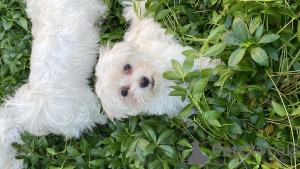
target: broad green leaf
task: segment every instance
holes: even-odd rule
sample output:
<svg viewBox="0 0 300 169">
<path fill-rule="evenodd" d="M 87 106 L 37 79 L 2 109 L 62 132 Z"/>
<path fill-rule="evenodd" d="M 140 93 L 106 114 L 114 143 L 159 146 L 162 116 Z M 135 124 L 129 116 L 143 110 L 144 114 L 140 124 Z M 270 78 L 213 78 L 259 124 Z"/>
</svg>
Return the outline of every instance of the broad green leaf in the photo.
<svg viewBox="0 0 300 169">
<path fill-rule="evenodd" d="M 196 93 L 192 95 L 192 97 L 196 103 L 197 102 L 200 101 L 201 97 L 202 97 L 203 93 Z"/>
<path fill-rule="evenodd" d="M 254 141 L 255 145 L 259 146 L 261 148 L 267 148 L 268 147 L 268 143 L 265 138 L 261 137 L 256 137 Z"/>
<path fill-rule="evenodd" d="M 179 145 L 191 148 L 193 148 L 189 142 L 185 139 L 181 139 L 178 143 Z"/>
<path fill-rule="evenodd" d="M 188 94 L 184 91 L 180 90 L 173 90 L 175 91 L 171 91 L 169 94 L 169 96 L 184 96 Z"/>
<path fill-rule="evenodd" d="M 142 124 L 141 126 L 143 131 L 147 137 L 151 139 L 152 141 L 156 142 L 156 135 L 153 129 L 149 126 L 145 124 Z"/>
<path fill-rule="evenodd" d="M 241 71 L 250 72 L 251 71 L 255 71 L 255 69 L 254 68 L 250 66 L 248 62 L 242 60 L 242 62 L 241 60 L 239 64 L 238 62 L 238 65 L 234 67 L 234 70 Z"/>
<path fill-rule="evenodd" d="M 188 91 L 186 89 L 180 86 L 169 86 L 169 88 L 180 90 L 181 90 L 185 92 Z"/>
<path fill-rule="evenodd" d="M 293 126 L 299 126 L 300 124 L 300 117 L 296 117 L 296 118 L 291 119 L 291 122 Z"/>
<path fill-rule="evenodd" d="M 47 152 L 51 154 L 51 155 L 55 155 L 56 153 L 54 149 L 50 148 L 46 148 Z"/>
<path fill-rule="evenodd" d="M 265 92 L 266 93 L 267 92 L 266 88 L 260 85 L 248 85 L 247 88 L 249 89 L 253 89 Z"/>
<path fill-rule="evenodd" d="M 261 163 L 261 168 L 264 169 L 270 169 L 270 167 L 266 166 L 268 165 L 262 164 Z"/>
<path fill-rule="evenodd" d="M 297 34 L 298 42 L 300 42 L 300 20 L 298 20 L 297 30 Z"/>
<path fill-rule="evenodd" d="M 187 57 L 191 55 L 192 55 L 196 58 L 200 58 L 201 57 L 200 53 L 194 50 L 186 50 L 181 53 Z"/>
<path fill-rule="evenodd" d="M 75 169 L 77 167 L 75 166 L 70 166 L 62 168 L 63 169 Z M 104 161 L 105 161 L 105 160 L 104 159 Z"/>
<path fill-rule="evenodd" d="M 228 30 L 231 25 L 232 21 L 232 15 L 226 15 L 225 18 L 224 18 L 222 23 L 224 24 L 226 30 L 227 29 Z"/>
<path fill-rule="evenodd" d="M 218 119 L 221 117 L 221 113 L 215 110 L 211 110 L 204 113 L 205 118 Z"/>
<path fill-rule="evenodd" d="M 221 116 L 220 112 L 219 112 L 215 110 L 211 110 L 204 113 L 205 118 L 209 124 L 214 126 L 221 127 L 221 126 L 218 120 L 216 119 L 219 119 Z"/>
<path fill-rule="evenodd" d="M 80 156 L 82 155 L 78 152 L 78 150 L 72 147 L 68 146 L 67 147 L 67 152 L 71 155 L 75 157 Z"/>
<path fill-rule="evenodd" d="M 160 145 L 159 148 L 168 156 L 175 159 L 179 159 L 178 153 L 177 152 L 172 146 L 166 145 Z"/>
<path fill-rule="evenodd" d="M 167 129 L 163 131 L 160 135 L 157 141 L 157 145 L 158 144 L 171 135 L 174 131 L 175 130 Z"/>
<path fill-rule="evenodd" d="M 175 30 L 172 30 L 172 29 L 168 27 L 165 32 L 165 35 L 172 34 L 177 34 L 173 31 Z"/>
<path fill-rule="evenodd" d="M 246 48 L 240 48 L 236 50 L 230 55 L 230 57 L 228 61 L 228 67 L 232 67 L 231 68 L 236 66 L 240 61 L 243 57 L 246 51 Z"/>
<path fill-rule="evenodd" d="M 173 71 L 167 71 L 163 73 L 163 77 L 166 79 L 171 80 L 178 80 L 183 78 L 177 73 Z"/>
<path fill-rule="evenodd" d="M 287 41 L 284 39 L 280 38 L 281 42 L 286 46 L 290 47 L 295 50 L 297 49 L 293 44 L 288 41 Z"/>
<path fill-rule="evenodd" d="M 202 74 L 203 69 L 200 73 L 200 71 L 193 71 L 188 73 L 185 77 L 190 77 L 197 76 L 201 76 Z"/>
<path fill-rule="evenodd" d="M 152 161 L 149 165 L 149 167 L 156 169 L 162 168 L 161 160 L 156 160 Z M 154 166 L 156 167 L 153 167 Z"/>
<path fill-rule="evenodd" d="M 215 11 L 213 11 L 212 18 L 212 23 L 217 23 L 218 19 L 218 13 Z"/>
<path fill-rule="evenodd" d="M 300 113 L 300 106 L 299 106 L 290 114 L 293 115 L 299 115 Z"/>
<path fill-rule="evenodd" d="M 161 4 L 153 4 L 151 5 L 147 8 L 148 13 L 149 12 L 156 12 L 161 6 Z"/>
<path fill-rule="evenodd" d="M 191 9 L 187 8 L 188 10 L 187 9 L 186 14 L 188 18 L 190 21 L 190 22 L 195 23 L 198 21 L 199 21 L 199 17 L 200 17 L 199 13 L 194 13 L 196 12 Z"/>
<path fill-rule="evenodd" d="M 244 6 L 244 2 L 239 2 L 235 4 L 228 10 L 228 15 L 235 12 L 239 10 L 242 10 L 240 9 Z"/>
<path fill-rule="evenodd" d="M 171 60 L 173 68 L 179 75 L 183 76 L 183 70 L 181 64 L 177 61 L 173 59 L 172 58 L 172 62 Z"/>
<path fill-rule="evenodd" d="M 112 133 L 111 136 L 115 138 L 116 138 L 117 141 L 124 140 L 122 139 L 127 139 L 129 136 L 130 135 L 123 130 L 118 129 Z"/>
<path fill-rule="evenodd" d="M 235 34 L 241 41 L 246 42 L 248 41 L 250 35 L 246 25 L 242 19 L 238 17 L 236 17 L 233 22 L 233 30 Z"/>
<path fill-rule="evenodd" d="M 252 124 L 255 124 L 259 116 L 258 115 L 254 115 L 249 118 L 251 119 L 249 119 Z"/>
<path fill-rule="evenodd" d="M 252 48 L 250 51 L 250 54 L 253 60 L 258 63 L 262 65 L 267 66 L 269 65 L 268 57 L 265 51 L 259 47 L 254 47 L 256 48 Z"/>
<path fill-rule="evenodd" d="M 231 93 L 234 98 L 237 102 L 242 103 L 243 101 L 243 96 L 241 94 L 237 93 Z"/>
<path fill-rule="evenodd" d="M 225 28 L 224 25 L 221 25 L 219 26 L 213 30 L 211 32 L 208 37 L 208 40 L 213 40 L 220 36 L 221 32 L 222 34 Z"/>
<path fill-rule="evenodd" d="M 87 141 L 83 138 L 81 140 L 81 146 L 80 144 L 81 151 L 82 153 L 86 153 L 88 151 L 89 145 Z"/>
<path fill-rule="evenodd" d="M 164 19 L 168 13 L 170 13 L 171 10 L 170 9 L 167 9 L 163 10 L 157 13 L 155 17 L 153 18 L 157 21 L 158 20 Z"/>
<path fill-rule="evenodd" d="M 255 124 L 255 129 L 259 129 L 264 127 L 266 124 L 265 116 L 264 113 L 261 113 L 258 117 Z"/>
<path fill-rule="evenodd" d="M 200 50 L 198 51 L 202 52 L 199 54 L 202 56 L 204 55 L 202 54 L 208 50 L 210 46 L 209 43 L 204 43 L 203 45 L 202 43 Z"/>
<path fill-rule="evenodd" d="M 61 167 L 59 167 L 49 166 L 49 169 L 61 169 Z"/>
<path fill-rule="evenodd" d="M 220 43 L 218 44 L 217 44 L 211 47 L 204 53 L 203 57 L 207 57 L 216 56 L 222 52 L 225 48 L 226 47 L 226 43 Z"/>
<path fill-rule="evenodd" d="M 0 34 L 0 40 L 2 40 L 5 34 L 5 31 L 1 31 Z"/>
<path fill-rule="evenodd" d="M 261 157 L 260 153 L 258 153 L 254 151 L 253 154 L 255 158 L 257 163 L 260 163 L 261 161 Z"/>
<path fill-rule="evenodd" d="M 33 165 L 37 164 L 38 162 L 38 155 L 36 153 L 32 153 L 30 156 L 30 160 Z"/>
<path fill-rule="evenodd" d="M 234 116 L 230 116 L 228 119 L 228 121 L 230 124 L 234 124 L 232 125 L 231 125 L 227 128 L 229 128 L 229 132 L 235 134 L 242 134 L 242 131 L 240 122 L 238 118 Z"/>
<path fill-rule="evenodd" d="M 2 19 L 2 23 L 3 27 L 5 30 L 9 30 L 12 26 L 12 21 L 7 22 L 3 17 Z"/>
<path fill-rule="evenodd" d="M 188 104 L 190 105 L 185 106 L 178 114 L 177 118 L 185 118 L 186 117 L 191 113 L 193 104 Z"/>
<path fill-rule="evenodd" d="M 236 36 L 234 32 L 228 32 L 221 35 L 223 36 L 221 38 L 222 42 L 225 42 L 229 44 L 237 46 L 241 44 L 242 43 L 244 42 L 242 41 Z"/>
<path fill-rule="evenodd" d="M 274 41 L 278 39 L 280 36 L 276 34 L 266 34 L 268 35 L 264 35 L 258 43 L 269 43 Z"/>
<path fill-rule="evenodd" d="M 194 94 L 199 92 L 203 92 L 205 88 L 206 87 L 209 80 L 209 77 L 205 77 L 207 78 L 200 79 L 195 85 L 192 93 Z"/>
<path fill-rule="evenodd" d="M 105 163 L 105 159 L 95 159 L 97 160 L 93 160 L 89 163 L 94 166 L 100 166 L 104 161 Z"/>
<path fill-rule="evenodd" d="M 115 168 L 123 166 L 123 164 L 121 160 L 114 160 L 109 164 L 108 168 Z"/>
<path fill-rule="evenodd" d="M 227 73 L 228 69 L 227 66 L 223 65 L 219 65 L 215 67 L 213 71 L 213 75 L 217 75 L 218 74 L 219 75 L 223 75 L 226 71 Z"/>
<path fill-rule="evenodd" d="M 278 61 L 278 54 L 276 50 L 272 47 L 268 46 L 267 45 L 264 49 L 268 55 L 270 57 L 276 61 Z"/>
<path fill-rule="evenodd" d="M 229 103 L 228 102 L 226 99 L 218 98 L 212 98 L 210 99 L 209 99 L 208 103 L 211 104 L 217 105 L 220 106 L 228 106 Z"/>
<path fill-rule="evenodd" d="M 272 101 L 272 105 L 276 113 L 281 116 L 286 116 L 286 114 L 284 108 L 279 104 L 274 101 Z"/>
<path fill-rule="evenodd" d="M 133 154 L 134 156 L 134 151 L 136 148 L 137 142 L 140 140 L 138 139 L 137 139 L 133 142 L 132 143 L 129 148 L 126 154 L 126 158 L 131 157 Z"/>
<path fill-rule="evenodd" d="M 167 161 L 164 160 L 163 163 L 163 168 L 165 169 L 169 169 L 169 165 Z"/>
<path fill-rule="evenodd" d="M 252 20 L 250 23 L 249 30 L 251 34 L 253 34 L 255 30 L 259 27 L 261 21 L 261 17 L 259 16 L 258 16 L 253 19 Z"/>
<path fill-rule="evenodd" d="M 154 151 L 156 147 L 156 145 L 154 144 L 149 144 L 145 147 L 145 151 L 143 151 L 143 153 L 145 156 Z"/>
<path fill-rule="evenodd" d="M 184 76 L 188 74 L 190 72 L 194 65 L 194 58 L 192 57 L 187 57 L 184 62 L 183 65 L 183 69 L 182 67 L 183 71 Z"/>
<path fill-rule="evenodd" d="M 127 150 L 128 149 L 132 142 L 132 137 L 128 137 L 130 138 L 123 140 L 123 141 L 121 145 L 121 152 L 123 152 Z"/>
<path fill-rule="evenodd" d="M 132 133 L 134 132 L 134 128 L 135 129 L 137 124 L 138 118 L 137 116 L 131 116 L 129 119 L 129 132 Z"/>
<path fill-rule="evenodd" d="M 255 36 L 256 41 L 260 41 L 259 40 L 262 35 L 263 31 L 263 25 L 260 25 L 256 31 Z"/>
<path fill-rule="evenodd" d="M 28 24 L 26 19 L 22 17 L 19 17 L 19 20 L 22 27 L 26 30 L 28 30 Z"/>
<path fill-rule="evenodd" d="M 270 144 L 268 145 L 273 145 L 275 141 L 276 141 L 274 136 L 271 136 L 268 142 Z"/>
<path fill-rule="evenodd" d="M 215 6 L 215 2 L 216 4 L 218 0 L 211 0 L 212 7 L 214 4 Z"/>
<path fill-rule="evenodd" d="M 142 138 L 140 138 L 138 144 L 139 147 L 143 152 L 145 149 L 149 144 L 150 143 L 146 140 Z"/>
<path fill-rule="evenodd" d="M 236 159 L 233 159 L 229 162 L 228 167 L 228 169 L 233 169 L 238 167 L 239 163 L 239 158 L 234 158 Z"/>
<path fill-rule="evenodd" d="M 184 33 L 185 33 L 190 29 L 191 25 L 192 24 L 188 24 L 184 26 L 183 26 L 181 30 L 183 34 Z"/>
</svg>

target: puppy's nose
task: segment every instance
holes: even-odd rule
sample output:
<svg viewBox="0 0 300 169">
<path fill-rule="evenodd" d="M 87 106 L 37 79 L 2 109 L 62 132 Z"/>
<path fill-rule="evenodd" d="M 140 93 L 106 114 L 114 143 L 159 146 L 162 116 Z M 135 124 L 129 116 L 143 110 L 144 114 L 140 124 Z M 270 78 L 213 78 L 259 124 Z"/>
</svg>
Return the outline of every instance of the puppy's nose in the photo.
<svg viewBox="0 0 300 169">
<path fill-rule="evenodd" d="M 141 88 L 144 88 L 148 86 L 150 82 L 150 80 L 146 77 L 142 77 L 139 84 Z"/>
</svg>

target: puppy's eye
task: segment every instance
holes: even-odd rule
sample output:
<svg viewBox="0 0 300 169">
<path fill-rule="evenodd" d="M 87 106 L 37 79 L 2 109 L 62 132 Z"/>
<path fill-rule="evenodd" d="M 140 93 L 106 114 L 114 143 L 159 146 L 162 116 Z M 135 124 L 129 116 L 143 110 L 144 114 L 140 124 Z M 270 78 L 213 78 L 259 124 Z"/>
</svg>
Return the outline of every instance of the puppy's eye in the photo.
<svg viewBox="0 0 300 169">
<path fill-rule="evenodd" d="M 124 68 L 125 71 L 129 71 L 131 69 L 131 65 L 129 64 L 127 64 Z"/>
<path fill-rule="evenodd" d="M 121 95 L 124 97 L 126 97 L 128 94 L 128 90 L 130 89 L 124 89 L 121 91 Z"/>
</svg>

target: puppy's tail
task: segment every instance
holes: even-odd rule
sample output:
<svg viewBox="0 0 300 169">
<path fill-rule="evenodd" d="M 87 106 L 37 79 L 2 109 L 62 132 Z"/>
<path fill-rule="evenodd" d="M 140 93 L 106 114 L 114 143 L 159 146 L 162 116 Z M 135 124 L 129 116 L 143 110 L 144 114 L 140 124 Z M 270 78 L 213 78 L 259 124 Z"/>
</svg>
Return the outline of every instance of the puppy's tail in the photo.
<svg viewBox="0 0 300 169">
<path fill-rule="evenodd" d="M 88 87 L 78 88 L 73 88 L 54 82 L 44 82 L 32 87 L 28 84 L 23 85 L 15 94 L 15 96 L 6 100 L 4 111 L 4 116 L 12 118 L 16 125 L 22 126 L 23 129 L 34 135 L 38 136 L 50 133 L 59 134 L 68 137 L 72 136 L 79 137 L 81 132 L 86 129 L 91 129 L 96 123 L 103 124 L 106 122 L 106 116 L 100 114 L 100 103 L 96 96 Z"/>
</svg>

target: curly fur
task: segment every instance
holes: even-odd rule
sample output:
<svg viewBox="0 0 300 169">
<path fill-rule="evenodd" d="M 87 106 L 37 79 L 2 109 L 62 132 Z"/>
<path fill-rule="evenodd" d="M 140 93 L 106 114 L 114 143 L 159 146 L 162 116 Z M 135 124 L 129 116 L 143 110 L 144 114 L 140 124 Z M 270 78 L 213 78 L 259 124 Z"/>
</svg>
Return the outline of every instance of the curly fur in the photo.
<svg viewBox="0 0 300 169">
<path fill-rule="evenodd" d="M 99 27 L 94 25 L 103 13 L 107 11 L 107 7 L 102 0 L 26 0 L 27 9 L 26 11 L 32 22 L 32 29 L 33 41 L 30 68 L 29 82 L 16 91 L 15 95 L 11 98 L 7 98 L 0 110 L 0 169 L 17 169 L 22 168 L 22 160 L 16 160 L 15 156 L 19 154 L 17 150 L 10 145 L 14 142 L 22 143 L 20 137 L 20 133 L 27 131 L 32 134 L 38 136 L 50 133 L 58 134 L 67 137 L 73 136 L 78 138 L 81 132 L 86 129 L 90 129 L 97 123 L 104 124 L 107 116 L 100 114 L 100 104 L 98 99 L 89 86 L 89 78 L 91 77 L 97 57 L 99 34 Z"/>
<path fill-rule="evenodd" d="M 188 101 L 182 102 L 180 97 L 171 97 L 168 95 L 172 90 L 168 87 L 176 85 L 174 81 L 163 79 L 162 74 L 166 71 L 173 70 L 171 60 L 174 59 L 182 63 L 186 58 L 181 52 L 192 48 L 188 46 L 184 47 L 176 40 L 174 35 L 165 35 L 166 29 L 162 28 L 160 24 L 154 21 L 153 18 L 143 16 L 145 13 L 145 1 L 136 1 L 138 12 L 141 16 L 136 15 L 134 11 L 134 7 L 131 2 L 125 2 L 125 7 L 123 15 L 127 21 L 131 21 L 131 25 L 124 37 L 123 42 L 116 43 L 114 47 L 110 49 L 101 48 L 100 53 L 100 57 L 96 69 L 97 82 L 95 87 L 97 95 L 101 100 L 103 108 L 110 119 L 119 119 L 138 114 L 143 112 L 150 115 L 158 115 L 167 114 L 171 117 L 175 117 L 181 109 L 188 104 Z M 214 67 L 222 63 L 219 59 L 210 62 L 210 58 L 203 58 L 200 60 L 195 60 L 195 64 L 192 70 L 196 70 Z M 146 87 L 139 86 L 143 77 L 148 78 L 151 84 Z M 127 97 L 121 97 L 121 91 L 129 88 Z M 129 72 L 123 69 L 128 64 L 132 66 Z"/>
</svg>

